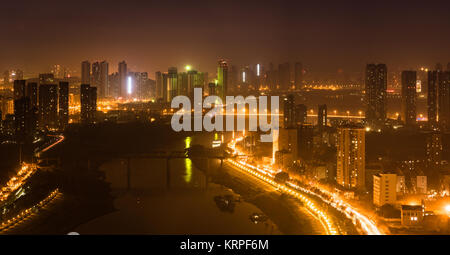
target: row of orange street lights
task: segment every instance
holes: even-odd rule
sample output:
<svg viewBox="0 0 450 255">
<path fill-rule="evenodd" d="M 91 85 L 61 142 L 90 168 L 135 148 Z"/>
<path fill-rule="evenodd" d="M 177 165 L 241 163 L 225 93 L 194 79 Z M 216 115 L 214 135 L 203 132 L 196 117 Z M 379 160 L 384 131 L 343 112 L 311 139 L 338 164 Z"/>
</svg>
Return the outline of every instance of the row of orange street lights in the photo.
<svg viewBox="0 0 450 255">
<path fill-rule="evenodd" d="M 295 197 L 304 203 L 309 212 L 319 219 L 324 228 L 329 235 L 337 235 L 338 232 L 331 220 L 331 218 L 315 204 L 312 200 L 308 198 L 304 195 L 297 191 L 285 185 L 280 184 L 274 181 L 273 175 L 276 171 L 271 171 L 267 172 L 268 168 L 263 169 L 249 164 L 242 160 L 239 161 L 231 159 L 226 160 L 238 168 L 247 172 L 261 180 L 266 182 L 286 193 L 291 195 Z M 230 147 L 237 155 L 234 139 L 231 143 Z"/>
<path fill-rule="evenodd" d="M 36 165 L 32 164 L 22 163 L 22 165 L 18 172 L 14 176 L 9 179 L 5 186 L 1 188 L 0 195 L 0 202 L 7 200 L 10 195 L 24 184 L 25 182 L 37 169 Z"/>
<path fill-rule="evenodd" d="M 359 212 L 347 203 L 340 199 L 339 199 L 337 195 L 330 192 L 322 191 L 332 198 L 328 199 L 308 189 L 303 188 L 291 182 L 287 182 L 287 185 L 282 185 L 274 181 L 273 178 L 275 172 L 272 168 L 267 166 L 262 169 L 247 163 L 243 160 L 238 161 L 230 159 L 227 160 L 241 169 L 246 171 L 262 180 L 267 182 L 287 193 L 293 195 L 298 198 L 306 204 L 308 209 L 319 218 L 329 234 L 338 234 L 330 219 L 324 212 L 318 209 L 316 205 L 302 194 L 303 193 L 309 194 L 319 198 L 324 202 L 341 212 L 347 217 L 359 223 L 365 234 L 374 235 L 378 235 L 382 234 L 374 222 L 364 215 Z M 235 143 L 243 139 L 241 136 L 240 138 L 234 139 L 228 144 L 229 148 L 233 150 L 235 154 L 243 154 L 237 150 Z M 268 171 L 267 169 L 272 169 L 272 171 Z"/>
<path fill-rule="evenodd" d="M 3 221 L 0 225 L 0 232 L 5 232 L 13 228 L 18 224 L 22 223 L 32 218 L 34 215 L 35 210 L 38 210 L 53 202 L 57 198 L 62 197 L 62 193 L 58 190 L 60 189 L 55 189 L 45 198 L 39 202 L 39 203 L 32 207 L 24 210 L 15 216 L 7 220 Z"/>
</svg>

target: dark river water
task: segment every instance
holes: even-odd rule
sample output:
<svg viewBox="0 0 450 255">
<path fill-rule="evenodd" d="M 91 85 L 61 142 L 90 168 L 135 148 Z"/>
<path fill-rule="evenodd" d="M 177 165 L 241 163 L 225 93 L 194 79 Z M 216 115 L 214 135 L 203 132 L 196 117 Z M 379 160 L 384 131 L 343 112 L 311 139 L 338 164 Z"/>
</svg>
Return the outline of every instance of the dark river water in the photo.
<svg viewBox="0 0 450 255">
<path fill-rule="evenodd" d="M 130 164 L 131 174 L 131 189 L 127 191 L 127 162 L 123 160 L 116 160 L 105 163 L 100 169 L 106 173 L 106 181 L 110 183 L 116 197 L 114 204 L 117 211 L 100 217 L 79 226 L 74 230 L 82 234 L 281 234 L 277 227 L 269 220 L 257 223 L 250 220 L 250 216 L 255 213 L 263 213 L 258 208 L 251 204 L 239 199 L 239 195 L 226 187 L 209 182 L 204 173 L 195 167 L 190 159 L 170 159 L 170 187 L 166 183 L 166 161 L 162 159 L 132 159 Z M 177 149 L 183 149 L 194 144 L 210 145 L 214 134 L 190 137 L 183 140 L 168 142 L 166 148 Z M 232 210 L 225 210 L 216 203 L 215 198 L 227 195 L 231 195 L 237 202 Z"/>
</svg>

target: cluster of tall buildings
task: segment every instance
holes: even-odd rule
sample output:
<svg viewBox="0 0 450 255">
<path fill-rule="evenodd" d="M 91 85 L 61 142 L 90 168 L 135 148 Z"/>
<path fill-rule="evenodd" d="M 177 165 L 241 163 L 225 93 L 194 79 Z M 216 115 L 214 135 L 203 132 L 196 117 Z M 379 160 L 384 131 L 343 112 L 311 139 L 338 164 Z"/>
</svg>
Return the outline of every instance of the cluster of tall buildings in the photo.
<svg viewBox="0 0 450 255">
<path fill-rule="evenodd" d="M 267 68 L 260 64 L 245 66 L 240 68 L 234 65 L 230 65 L 229 61 L 222 59 L 217 60 L 216 78 L 210 82 L 208 73 L 200 72 L 193 70 L 188 70 L 179 73 L 176 67 L 169 68 L 167 72 L 156 72 L 156 98 L 166 102 L 170 102 L 172 98 L 178 95 L 192 96 L 194 87 L 202 87 L 205 94 L 212 95 L 216 95 L 223 99 L 228 95 L 245 95 L 256 90 L 270 90 L 275 93 L 281 91 L 288 91 L 302 88 L 303 84 L 303 76 L 304 70 L 302 64 L 298 62 L 293 64 L 287 62 L 278 65 L 278 70 L 274 68 L 273 64 L 269 64 Z"/>
<path fill-rule="evenodd" d="M 193 100 L 194 88 L 202 88 L 205 92 L 208 82 L 208 72 L 200 72 L 193 70 L 190 66 L 186 66 L 185 72 L 178 72 L 178 69 L 175 67 L 170 67 L 167 72 L 162 72 L 158 71 L 155 75 L 156 85 L 156 98 L 163 102 L 170 103 L 173 98 L 180 95 L 188 96 Z"/>
<path fill-rule="evenodd" d="M 81 84 L 88 84 L 92 87 L 97 87 L 98 98 L 112 98 L 135 99 L 147 99 L 154 96 L 154 86 L 148 76 L 148 72 L 131 72 L 128 68 L 127 62 L 123 61 L 119 62 L 118 67 L 118 72 L 110 74 L 109 71 L 109 65 L 106 61 L 90 63 L 89 61 L 83 61 L 81 64 Z"/>
<path fill-rule="evenodd" d="M 229 69 L 228 75 L 229 87 L 228 93 L 235 94 L 242 93 L 244 94 L 249 91 L 256 90 L 285 91 L 295 90 L 303 88 L 303 77 L 304 71 L 303 66 L 299 61 L 293 64 L 286 62 L 278 65 L 278 69 L 277 70 L 271 62 L 267 67 L 260 64 L 250 66 L 246 66 L 240 69 L 233 65 Z"/>
<path fill-rule="evenodd" d="M 64 129 L 69 121 L 69 83 L 61 81 L 58 85 L 49 82 L 50 75 L 40 75 L 39 82 L 28 82 L 25 80 L 15 80 L 13 89 L 14 99 L 14 127 L 16 138 L 21 141 L 32 138 L 38 129 Z"/>
<path fill-rule="evenodd" d="M 427 104 L 428 112 L 428 127 L 431 129 L 448 130 L 450 127 L 450 69 L 444 71 L 441 64 L 437 64 L 435 70 L 426 70 L 426 81 L 423 82 L 418 80 L 417 71 L 407 70 L 401 72 L 401 90 L 402 110 L 401 117 L 406 127 L 415 127 L 417 123 L 417 93 L 426 87 Z M 386 120 L 387 72 L 387 68 L 385 64 L 368 64 L 366 67 L 365 82 L 365 99 L 367 107 L 366 112 L 366 122 L 369 127 L 377 129 L 381 129 L 385 124 Z"/>
</svg>

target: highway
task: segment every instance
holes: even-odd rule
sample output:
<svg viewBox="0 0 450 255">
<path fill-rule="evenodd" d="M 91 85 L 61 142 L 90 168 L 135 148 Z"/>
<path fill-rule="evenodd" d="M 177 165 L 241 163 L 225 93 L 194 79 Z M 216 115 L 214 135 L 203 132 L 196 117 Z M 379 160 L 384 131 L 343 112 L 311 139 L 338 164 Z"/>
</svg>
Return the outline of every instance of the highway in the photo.
<svg viewBox="0 0 450 255">
<path fill-rule="evenodd" d="M 57 188 L 46 197 L 38 203 L 31 207 L 27 209 L 22 210 L 19 214 L 9 219 L 3 221 L 0 226 L 0 233 L 5 233 L 29 221 L 38 216 L 39 210 L 45 209 L 55 202 L 58 199 L 62 197 L 62 194 Z"/>
<path fill-rule="evenodd" d="M 331 206 L 341 212 L 347 217 L 353 221 L 358 222 L 361 227 L 363 232 L 362 234 L 373 235 L 381 235 L 382 233 L 378 228 L 374 222 L 364 215 L 356 208 L 347 203 L 343 200 L 339 198 L 338 194 L 333 194 L 327 191 L 322 190 L 320 191 L 329 196 L 325 197 L 323 195 L 306 188 L 296 185 L 294 181 L 290 180 L 284 185 L 274 181 L 275 174 L 278 173 L 269 165 L 259 167 L 249 164 L 243 159 L 228 159 L 229 162 L 240 169 L 249 173 L 253 176 L 270 184 L 278 188 L 283 192 L 290 194 L 301 200 L 314 215 L 320 219 L 322 223 L 326 228 L 328 233 L 333 235 L 338 233 L 331 219 L 331 217 L 317 207 L 312 200 L 308 198 L 308 195 L 312 195 L 318 198 L 323 202 Z M 228 144 L 228 148 L 232 150 L 234 155 L 241 155 L 245 154 L 237 149 L 236 144 L 243 137 L 234 139 Z"/>
<path fill-rule="evenodd" d="M 14 176 L 9 179 L 5 186 L 1 188 L 0 195 L 0 205 L 8 199 L 13 202 L 19 198 L 20 194 L 18 195 L 16 191 L 20 189 L 33 174 L 37 172 L 38 169 L 36 163 L 28 163 L 22 162 L 21 168 L 19 170 Z M 45 206 L 54 200 L 54 198 L 62 196 L 62 195 L 57 188 L 55 191 L 51 192 L 49 196 L 35 205 L 31 208 L 26 209 L 22 211 L 17 215 L 7 220 L 2 220 L 0 227 L 0 232 L 12 229 L 17 225 L 26 221 L 36 216 L 37 210 Z M 45 147 L 37 152 L 36 151 L 36 156 L 43 152 L 47 151 L 64 140 L 64 135 L 55 135 L 57 136 L 50 135 L 53 137 L 57 137 L 56 141 Z M 10 196 L 15 194 L 15 197 Z"/>
</svg>

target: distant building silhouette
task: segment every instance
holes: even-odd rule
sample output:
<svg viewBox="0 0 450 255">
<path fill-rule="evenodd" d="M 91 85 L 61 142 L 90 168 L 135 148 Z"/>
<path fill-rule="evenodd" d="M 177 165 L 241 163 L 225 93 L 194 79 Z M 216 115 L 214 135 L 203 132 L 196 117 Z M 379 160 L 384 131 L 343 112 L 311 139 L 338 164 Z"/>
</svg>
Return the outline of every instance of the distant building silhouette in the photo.
<svg viewBox="0 0 450 255">
<path fill-rule="evenodd" d="M 402 110 L 403 120 L 405 121 L 405 125 L 410 127 L 416 125 L 416 86 L 417 76 L 416 71 L 402 71 Z"/>
<path fill-rule="evenodd" d="M 82 84 L 80 88 L 80 95 L 81 111 L 80 115 L 81 123 L 84 124 L 90 124 L 95 122 L 96 113 L 97 109 L 97 88 L 93 87 L 92 87 L 88 84 Z"/>
<path fill-rule="evenodd" d="M 41 84 L 39 87 L 39 125 L 41 128 L 56 129 L 58 126 L 57 104 L 58 100 L 58 92 L 56 84 Z"/>
<path fill-rule="evenodd" d="M 59 119 L 59 126 L 63 131 L 68 124 L 69 120 L 69 83 L 67 82 L 59 82 L 59 101 L 58 103 L 59 107 L 58 111 Z"/>
<path fill-rule="evenodd" d="M 369 125 L 375 128 L 379 128 L 383 127 L 386 119 L 386 101 L 387 79 L 387 68 L 385 64 L 369 64 L 366 66 L 365 85 L 366 101 L 367 105 L 366 116 L 366 120 Z"/>
</svg>

